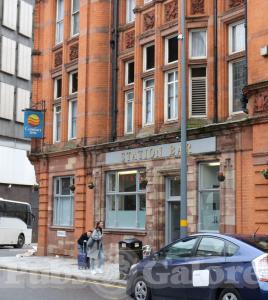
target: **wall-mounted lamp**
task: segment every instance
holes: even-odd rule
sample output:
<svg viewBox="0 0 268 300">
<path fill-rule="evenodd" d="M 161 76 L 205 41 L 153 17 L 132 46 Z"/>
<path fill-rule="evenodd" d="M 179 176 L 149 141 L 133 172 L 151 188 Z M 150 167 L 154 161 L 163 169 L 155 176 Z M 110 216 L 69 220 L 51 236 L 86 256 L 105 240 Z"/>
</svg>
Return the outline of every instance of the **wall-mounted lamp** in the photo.
<svg viewBox="0 0 268 300">
<path fill-rule="evenodd" d="M 34 184 L 32 187 L 33 191 L 38 191 L 39 189 L 39 184 Z"/>
<path fill-rule="evenodd" d="M 75 185 L 73 184 L 69 186 L 69 188 L 73 193 L 75 190 Z"/>
<path fill-rule="evenodd" d="M 219 182 L 221 182 L 225 181 L 225 177 L 223 172 L 219 172 L 217 177 Z"/>
<path fill-rule="evenodd" d="M 95 184 L 93 182 L 89 182 L 88 185 L 89 190 L 90 189 L 94 189 L 95 188 Z"/>
</svg>

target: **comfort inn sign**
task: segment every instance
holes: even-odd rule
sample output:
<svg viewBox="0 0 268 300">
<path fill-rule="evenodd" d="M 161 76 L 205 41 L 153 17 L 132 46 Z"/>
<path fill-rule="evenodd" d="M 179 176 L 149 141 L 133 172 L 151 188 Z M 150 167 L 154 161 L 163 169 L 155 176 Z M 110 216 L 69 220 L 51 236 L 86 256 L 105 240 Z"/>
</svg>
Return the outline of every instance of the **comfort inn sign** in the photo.
<svg viewBox="0 0 268 300">
<path fill-rule="evenodd" d="M 172 143 L 170 144 L 166 144 L 149 147 L 138 148 L 129 150 L 119 151 L 114 152 L 106 153 L 106 164 L 116 164 L 136 162 L 144 161 L 149 160 L 169 158 L 176 157 L 181 157 L 181 143 Z M 188 154 L 194 154 L 214 152 L 216 151 L 216 139 L 217 138 L 213 137 L 208 138 L 193 140 L 187 142 L 187 146 Z"/>
</svg>

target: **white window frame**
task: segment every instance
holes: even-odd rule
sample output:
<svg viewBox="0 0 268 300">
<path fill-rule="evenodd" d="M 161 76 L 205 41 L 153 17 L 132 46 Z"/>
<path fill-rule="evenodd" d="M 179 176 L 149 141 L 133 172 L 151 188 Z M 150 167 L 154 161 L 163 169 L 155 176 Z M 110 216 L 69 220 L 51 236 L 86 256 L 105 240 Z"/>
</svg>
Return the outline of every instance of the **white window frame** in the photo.
<svg viewBox="0 0 268 300">
<path fill-rule="evenodd" d="M 79 27 L 79 23 L 78 26 L 78 32 L 76 33 L 72 32 L 74 31 L 74 17 L 77 13 L 78 15 L 78 19 L 80 24 L 80 7 L 79 5 L 79 9 L 76 11 L 73 10 L 73 4 L 74 0 L 72 0 L 71 3 L 71 12 L 72 10 L 71 15 L 71 37 L 73 37 L 79 35 L 80 32 Z"/>
<path fill-rule="evenodd" d="M 189 32 L 189 53 L 190 59 L 206 59 L 207 57 L 208 46 L 207 41 L 207 28 L 200 28 L 196 29 L 191 29 Z M 205 32 L 205 36 L 206 36 L 205 40 L 206 50 L 205 56 L 193 56 L 192 53 L 192 33 L 194 32 Z"/>
<path fill-rule="evenodd" d="M 207 66 L 202 65 L 200 66 L 193 66 L 189 68 L 189 117 L 192 118 L 206 118 L 208 113 L 208 79 L 207 70 Z M 192 115 L 192 69 L 194 69 L 195 68 L 206 68 L 206 113 L 205 115 L 201 115 L 195 116 L 197 115 Z M 199 77 L 202 78 L 204 77 Z"/>
<path fill-rule="evenodd" d="M 77 85 L 77 90 L 76 92 L 72 92 L 73 79 L 73 75 L 77 73 L 77 84 L 78 82 L 78 71 L 77 70 L 70 73 L 69 74 L 69 93 L 70 95 L 75 94 L 79 93 L 78 92 L 78 87 Z"/>
<path fill-rule="evenodd" d="M 173 81 L 169 83 L 168 80 L 168 74 L 177 72 L 177 79 L 178 77 L 178 69 L 172 69 L 174 70 L 170 70 L 166 72 L 165 73 L 165 94 L 164 103 L 165 107 L 164 111 L 165 117 L 165 122 L 170 122 L 178 120 L 178 96 L 177 99 L 177 112 L 176 109 L 176 102 L 174 102 L 175 108 L 174 106 L 174 110 L 177 115 L 174 115 L 176 116 L 172 118 L 168 118 L 168 85 L 170 84 L 176 84 L 176 82 L 178 87 L 178 79 Z M 175 85 L 174 86 L 174 96 L 175 94 Z"/>
<path fill-rule="evenodd" d="M 238 25 L 244 24 L 245 27 L 245 20 L 240 20 L 240 21 L 233 23 L 229 25 L 228 35 L 229 47 L 229 55 L 235 54 L 238 53 L 245 51 L 245 48 L 237 51 L 233 51 L 233 28 Z M 246 42 L 246 34 L 245 36 L 245 44 Z"/>
<path fill-rule="evenodd" d="M 166 65 L 178 62 L 178 58 L 176 61 L 168 62 L 169 45 L 168 43 L 169 39 L 176 37 L 177 37 L 177 34 L 172 34 L 174 35 L 168 36 L 165 38 L 165 63 Z"/>
<path fill-rule="evenodd" d="M 69 102 L 69 106 L 68 123 L 68 139 L 71 140 L 76 139 L 77 135 L 77 106 L 78 102 L 77 104 L 77 99 L 73 99 L 75 100 L 70 100 Z M 76 128 L 75 134 L 76 135 L 72 136 L 72 132 L 73 128 L 72 129 L 73 122 L 71 121 L 73 121 L 72 117 L 73 113 L 73 103 L 76 103 L 76 114 L 75 118 Z"/>
<path fill-rule="evenodd" d="M 130 61 L 125 62 L 125 85 L 130 85 L 134 84 L 134 80 L 133 82 L 128 82 L 129 66 L 130 63 L 134 63 L 134 60 L 130 60 Z M 135 77 L 135 75 L 133 76 Z M 135 80 L 135 78 L 133 79 Z"/>
<path fill-rule="evenodd" d="M 229 116 L 234 115 L 241 114 L 243 111 L 241 105 L 241 110 L 237 111 L 233 111 L 233 64 L 246 59 L 244 56 L 243 58 L 237 59 L 229 62 L 228 67 L 229 75 L 229 79 L 228 83 L 229 87 Z"/>
<path fill-rule="evenodd" d="M 125 129 L 125 134 L 133 134 L 134 130 L 134 90 L 132 90 L 125 93 L 125 123 L 124 121 Z M 132 130 L 130 131 L 126 130 L 128 129 L 128 103 L 132 103 L 132 114 L 131 119 L 132 123 L 131 126 Z M 131 93 L 133 94 L 133 98 L 131 100 L 127 98 L 129 97 L 127 96 Z"/>
<path fill-rule="evenodd" d="M 54 106 L 53 121 L 53 142 L 56 143 L 60 142 L 61 140 L 61 123 L 62 125 L 61 116 L 61 105 L 56 105 Z M 59 135 L 57 138 L 57 118 L 58 114 L 60 118 L 59 125 L 60 125 L 59 128 Z M 60 108 L 60 111 L 57 111 L 57 108 Z"/>
<path fill-rule="evenodd" d="M 63 17 L 62 19 L 58 19 L 58 12 L 59 6 L 58 4 L 60 0 L 57 0 L 56 3 L 56 20 L 55 37 L 55 43 L 56 45 L 62 43 L 64 39 L 64 0 L 63 1 Z M 59 40 L 59 36 L 58 25 L 61 24 L 62 22 L 62 28 L 63 26 L 62 33 L 62 38 L 63 39 Z"/>
<path fill-rule="evenodd" d="M 145 72 L 150 71 L 155 69 L 155 43 L 151 43 L 146 45 L 143 47 L 143 71 Z M 154 67 L 150 69 L 146 69 L 147 61 L 147 54 L 146 50 L 148 47 L 152 47 L 150 46 L 154 46 Z"/>
<path fill-rule="evenodd" d="M 61 97 L 57 97 L 57 90 L 58 92 L 57 87 L 57 81 L 60 80 L 61 80 L 61 87 L 62 85 L 62 77 L 58 77 L 54 79 L 54 100 L 59 100 L 60 98 L 61 100 L 62 94 Z M 62 87 L 60 88 L 62 89 Z M 62 92 L 62 90 L 60 91 Z"/>
<path fill-rule="evenodd" d="M 143 116 L 143 126 L 149 126 L 154 124 L 154 113 L 155 95 L 155 81 L 153 77 L 151 78 L 147 78 L 143 80 L 143 97 L 142 106 Z M 150 122 L 146 123 L 146 102 L 147 104 L 146 92 L 147 90 L 151 90 L 151 106 L 152 118 L 152 122 Z M 146 82 L 153 80 L 153 86 L 151 87 L 146 88 Z"/>
<path fill-rule="evenodd" d="M 131 23 L 135 21 L 135 13 L 134 15 L 133 8 L 134 10 L 136 3 L 135 5 L 135 0 L 125 0 L 126 2 L 126 24 Z M 134 7 L 133 5 L 134 3 Z"/>
</svg>

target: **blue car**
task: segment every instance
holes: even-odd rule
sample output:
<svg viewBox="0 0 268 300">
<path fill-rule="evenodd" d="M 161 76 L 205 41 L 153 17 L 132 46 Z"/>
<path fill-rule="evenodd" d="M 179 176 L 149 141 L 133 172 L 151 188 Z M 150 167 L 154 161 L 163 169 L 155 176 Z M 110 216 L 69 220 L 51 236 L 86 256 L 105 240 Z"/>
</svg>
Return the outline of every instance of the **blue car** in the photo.
<svg viewBox="0 0 268 300">
<path fill-rule="evenodd" d="M 180 240 L 173 242 L 147 258 L 132 266 L 128 275 L 127 282 L 127 294 L 137 300 L 161 299 L 200 300 L 268 300 L 268 236 L 248 236 L 213 234 L 196 234 Z"/>
</svg>

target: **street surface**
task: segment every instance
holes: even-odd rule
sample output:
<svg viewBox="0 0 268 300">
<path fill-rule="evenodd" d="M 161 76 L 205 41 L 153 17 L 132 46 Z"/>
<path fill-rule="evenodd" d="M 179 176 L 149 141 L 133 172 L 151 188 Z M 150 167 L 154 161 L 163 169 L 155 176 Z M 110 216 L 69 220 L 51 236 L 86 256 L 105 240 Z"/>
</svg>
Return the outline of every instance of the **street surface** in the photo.
<svg viewBox="0 0 268 300">
<path fill-rule="evenodd" d="M 0 246 L 0 257 L 5 257 L 16 256 L 18 254 L 22 254 L 26 252 L 28 252 L 26 251 L 33 248 L 30 246 L 25 246 L 21 249 L 15 249 L 14 247 L 10 246 Z"/>
<path fill-rule="evenodd" d="M 50 276 L 5 270 L 0 270 L 0 299 L 7 300 L 20 300 L 24 299 L 31 300 L 73 300 L 77 299 L 82 300 L 107 300 L 112 299 L 125 300 L 129 300 L 125 293 L 125 288 L 107 284 L 103 284 L 92 281 L 88 281 L 67 279 L 55 276 Z"/>
</svg>

